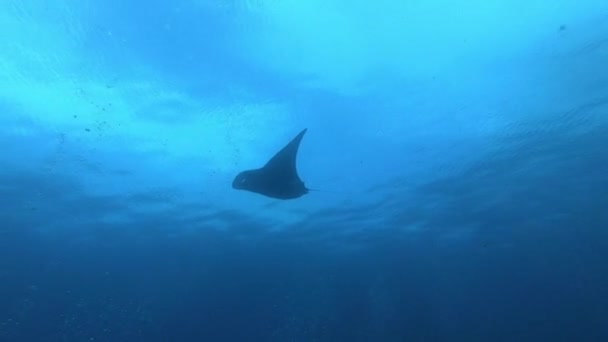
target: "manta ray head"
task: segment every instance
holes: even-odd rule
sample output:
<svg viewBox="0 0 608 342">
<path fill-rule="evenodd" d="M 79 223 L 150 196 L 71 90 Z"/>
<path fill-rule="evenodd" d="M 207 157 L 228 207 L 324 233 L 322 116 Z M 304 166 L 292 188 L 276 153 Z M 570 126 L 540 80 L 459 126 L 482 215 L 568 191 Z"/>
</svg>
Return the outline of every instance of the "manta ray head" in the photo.
<svg viewBox="0 0 608 342">
<path fill-rule="evenodd" d="M 245 190 L 250 189 L 253 184 L 254 180 L 254 174 L 253 170 L 248 170 L 246 171 L 240 172 L 234 179 L 232 183 L 232 187 L 235 189 L 241 190 Z"/>
</svg>

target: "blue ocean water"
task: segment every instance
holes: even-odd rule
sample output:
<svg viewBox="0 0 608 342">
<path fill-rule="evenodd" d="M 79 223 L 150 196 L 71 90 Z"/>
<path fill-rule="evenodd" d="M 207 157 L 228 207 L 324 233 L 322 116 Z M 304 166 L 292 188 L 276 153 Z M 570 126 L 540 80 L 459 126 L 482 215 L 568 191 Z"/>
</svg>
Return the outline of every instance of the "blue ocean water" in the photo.
<svg viewBox="0 0 608 342">
<path fill-rule="evenodd" d="M 0 341 L 131 341 L 608 341 L 608 2 L 604 0 L 472 0 L 464 2 L 441 0 L 178 0 L 174 1 L 5 0 L 0 3 L 0 313 Z M 295 200 L 282 201 L 231 188 L 236 173 L 260 166 L 303 128 L 308 128 L 298 155 L 298 170 L 306 185 L 318 190 Z"/>
</svg>

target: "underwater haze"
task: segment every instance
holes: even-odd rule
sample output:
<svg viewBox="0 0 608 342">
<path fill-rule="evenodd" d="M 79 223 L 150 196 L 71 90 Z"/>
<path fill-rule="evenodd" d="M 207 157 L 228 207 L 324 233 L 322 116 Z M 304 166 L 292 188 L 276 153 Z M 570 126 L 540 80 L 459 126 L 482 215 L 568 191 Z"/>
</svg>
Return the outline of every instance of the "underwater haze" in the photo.
<svg viewBox="0 0 608 342">
<path fill-rule="evenodd" d="M 113 0 L 2 0 L 0 7 L 0 342 L 269 341 L 469 341 L 608 341 L 608 0 L 376 0 L 187 0 L 165 1 Z M 293 200 L 281 200 L 231 188 L 233 179 L 240 171 L 257 168 L 306 127 L 297 158 L 298 173 L 307 187 L 317 190 Z"/>
</svg>

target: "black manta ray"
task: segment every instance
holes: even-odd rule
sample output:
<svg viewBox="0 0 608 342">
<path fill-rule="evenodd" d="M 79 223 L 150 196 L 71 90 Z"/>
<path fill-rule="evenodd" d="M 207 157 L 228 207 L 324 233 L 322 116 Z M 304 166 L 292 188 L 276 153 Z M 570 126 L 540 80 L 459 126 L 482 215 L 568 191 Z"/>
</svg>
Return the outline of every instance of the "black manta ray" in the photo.
<svg viewBox="0 0 608 342">
<path fill-rule="evenodd" d="M 254 192 L 268 197 L 280 199 L 294 199 L 302 196 L 308 193 L 310 189 L 306 188 L 304 184 L 298 175 L 296 167 L 296 158 L 300 143 L 307 129 L 304 129 L 290 142 L 271 158 L 262 168 L 243 171 L 236 176 L 232 184 L 233 189 L 244 190 Z"/>
</svg>

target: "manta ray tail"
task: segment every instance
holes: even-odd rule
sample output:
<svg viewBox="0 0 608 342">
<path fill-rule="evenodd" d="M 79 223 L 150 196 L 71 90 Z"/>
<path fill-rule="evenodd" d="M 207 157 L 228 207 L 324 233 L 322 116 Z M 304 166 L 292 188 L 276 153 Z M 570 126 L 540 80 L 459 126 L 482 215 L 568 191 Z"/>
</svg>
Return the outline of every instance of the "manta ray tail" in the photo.
<svg viewBox="0 0 608 342">
<path fill-rule="evenodd" d="M 340 194 L 341 192 L 330 191 L 326 190 L 314 189 L 306 188 L 308 192 L 309 191 L 318 192 L 329 193 Z"/>
</svg>

